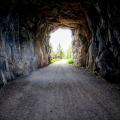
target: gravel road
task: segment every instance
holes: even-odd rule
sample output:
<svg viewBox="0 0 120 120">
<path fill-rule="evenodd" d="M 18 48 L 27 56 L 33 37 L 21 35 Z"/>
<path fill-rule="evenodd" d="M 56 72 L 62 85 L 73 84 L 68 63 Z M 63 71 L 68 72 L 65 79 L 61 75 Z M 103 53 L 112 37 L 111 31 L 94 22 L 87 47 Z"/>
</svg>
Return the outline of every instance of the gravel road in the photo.
<svg viewBox="0 0 120 120">
<path fill-rule="evenodd" d="M 120 120 L 120 91 L 115 87 L 109 83 L 102 79 L 96 77 L 91 73 L 87 71 L 82 68 L 79 69 L 67 64 L 66 61 L 61 61 L 43 68 L 31 73 L 31 75 L 14 81 L 7 84 L 7 85 L 0 89 L 0 120 Z"/>
</svg>

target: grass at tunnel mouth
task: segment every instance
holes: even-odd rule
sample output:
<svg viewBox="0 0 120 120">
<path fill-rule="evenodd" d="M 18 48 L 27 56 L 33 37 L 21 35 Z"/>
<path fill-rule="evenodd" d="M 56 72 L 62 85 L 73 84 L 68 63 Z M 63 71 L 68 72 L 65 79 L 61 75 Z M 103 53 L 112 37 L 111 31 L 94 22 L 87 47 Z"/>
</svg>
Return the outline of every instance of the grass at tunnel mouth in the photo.
<svg viewBox="0 0 120 120">
<path fill-rule="evenodd" d="M 50 60 L 50 64 L 52 64 L 56 62 L 63 60 L 59 58 L 54 58 Z"/>
<path fill-rule="evenodd" d="M 59 61 L 64 60 L 59 58 L 58 58 L 54 58 L 50 60 L 50 64 L 52 64 Z M 67 63 L 73 65 L 74 63 L 74 62 L 72 58 L 68 58 L 70 59 L 67 59 Z"/>
<path fill-rule="evenodd" d="M 73 59 L 71 58 L 68 59 L 68 64 L 74 64 Z"/>
</svg>

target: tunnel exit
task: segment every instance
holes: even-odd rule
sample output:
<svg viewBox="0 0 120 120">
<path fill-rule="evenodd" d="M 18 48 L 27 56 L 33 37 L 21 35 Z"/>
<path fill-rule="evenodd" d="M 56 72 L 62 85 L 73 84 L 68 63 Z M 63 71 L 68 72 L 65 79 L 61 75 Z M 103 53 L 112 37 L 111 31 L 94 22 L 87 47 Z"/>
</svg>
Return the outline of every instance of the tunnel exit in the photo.
<svg viewBox="0 0 120 120">
<path fill-rule="evenodd" d="M 55 31 L 50 33 L 50 41 L 49 39 L 50 47 L 50 55 L 51 63 L 56 62 L 54 61 L 58 61 L 64 59 L 72 59 L 72 33 L 71 29 L 65 28 L 60 28 L 56 30 Z"/>
</svg>

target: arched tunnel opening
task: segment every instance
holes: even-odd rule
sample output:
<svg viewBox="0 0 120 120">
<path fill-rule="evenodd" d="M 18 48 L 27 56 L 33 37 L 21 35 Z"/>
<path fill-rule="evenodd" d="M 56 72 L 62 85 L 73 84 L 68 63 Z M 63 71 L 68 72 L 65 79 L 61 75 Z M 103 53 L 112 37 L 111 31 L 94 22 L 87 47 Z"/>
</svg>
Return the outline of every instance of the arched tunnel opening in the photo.
<svg viewBox="0 0 120 120">
<path fill-rule="evenodd" d="M 98 97 L 93 101 L 97 101 L 107 109 L 110 108 L 106 106 L 110 103 L 111 107 L 109 110 L 113 109 L 114 113 L 110 111 L 112 118 L 109 120 L 120 119 L 120 115 L 116 113 L 118 113 L 120 109 L 120 105 L 113 99 L 107 103 L 107 97 L 105 102 L 107 105 L 105 106 L 103 105 L 102 100 L 98 101 L 99 95 L 104 94 L 102 97 L 108 95 L 110 98 L 110 91 L 108 94 L 103 92 L 100 86 L 102 86 L 104 90 L 112 91 L 108 82 L 120 83 L 119 76 L 120 78 L 120 10 L 120 6 L 119 1 L 111 0 L 52 0 L 13 0 L 8 0 L 4 1 L 0 1 L 0 85 L 3 85 L 10 81 L 14 80 L 23 76 L 27 76 L 32 74 L 35 70 L 42 71 L 41 76 L 35 78 L 34 78 L 36 82 L 39 79 L 43 79 L 43 80 L 38 88 L 43 90 L 48 88 L 50 91 L 55 85 L 59 88 L 56 90 L 58 90 L 64 86 L 64 87 L 71 84 L 66 81 L 64 82 L 54 81 L 54 83 L 49 83 L 52 87 L 50 88 L 46 81 L 48 80 L 47 75 L 52 81 L 55 78 L 50 75 L 54 73 L 57 78 L 61 77 L 61 81 L 62 80 L 66 79 L 62 76 L 65 76 L 73 83 L 73 86 L 71 85 L 69 89 L 72 89 L 75 84 L 77 89 L 79 89 L 76 82 L 77 80 L 81 80 L 81 86 L 81 90 L 86 90 L 85 85 L 91 87 L 92 83 L 95 85 L 87 92 L 91 91 L 90 95 L 95 95 Z M 74 64 L 79 70 L 75 74 L 76 68 L 71 68 L 67 66 L 66 68 L 70 68 L 69 72 L 72 71 L 71 73 L 66 73 L 64 69 L 61 75 L 57 73 L 59 73 L 56 69 L 56 67 L 54 71 L 50 66 L 50 71 L 44 76 L 42 76 L 45 72 L 46 68 L 49 64 L 50 44 L 50 35 L 59 29 L 68 29 L 71 31 L 72 41 L 71 45 Z M 80 69 L 88 70 L 100 76 L 109 82 L 95 80 L 100 84 L 93 83 L 95 82 L 91 77 L 82 77 L 87 74 Z M 89 94 L 84 95 L 84 91 L 81 96 L 81 103 L 86 101 L 82 101 L 82 97 L 86 97 L 88 100 L 90 99 Z M 71 97 L 64 94 L 64 91 L 63 95 L 58 101 L 63 99 L 62 97 Z M 70 116 L 66 117 L 69 117 L 61 120 L 66 120 L 70 117 L 69 120 L 73 120 Z M 93 94 L 95 93 L 92 91 L 101 92 L 101 94 Z M 101 119 L 105 119 L 104 117 L 100 116 Z M 86 110 L 89 112 L 90 107 Z M 76 120 L 81 116 L 77 116 Z M 72 82 L 73 78 L 76 81 Z M 113 108 L 118 108 L 118 111 Z M 61 69 L 65 67 L 62 65 Z M 91 83 L 87 81 L 90 79 Z M 59 82 L 61 86 L 58 87 Z M 95 114 L 92 116 L 88 116 L 92 118 Z M 87 102 L 91 105 L 90 101 Z M 98 87 L 96 89 L 95 84 Z M 115 90 L 113 90 L 116 96 Z M 65 90 L 69 93 L 70 91 Z M 107 114 L 106 112 L 106 117 L 108 117 Z M 84 78 L 84 83 L 82 80 Z M 55 94 L 57 93 L 53 90 Z M 78 91 L 76 91 L 76 96 Z M 31 92 L 32 96 L 34 94 Z M 56 96 L 54 94 L 53 98 Z M 119 98 L 118 96 L 114 98 Z M 110 102 L 113 100 L 115 102 Z M 59 93 L 62 95 L 62 92 Z M 87 120 L 87 118 L 83 120 Z M 95 118 L 98 120 L 99 118 Z M 58 120 L 60 119 L 53 119 Z M 81 76 L 79 74 L 80 72 Z M 88 107 L 84 106 L 86 108 Z"/>
<path fill-rule="evenodd" d="M 73 39 L 72 34 L 72 32 L 70 28 L 60 28 L 53 30 L 50 34 L 49 44 L 50 46 L 50 52 L 49 57 L 50 55 L 50 61 L 49 59 L 50 63 L 51 63 L 58 60 L 59 61 L 63 59 L 67 59 L 66 60 L 71 58 L 72 60 L 72 37 Z"/>
</svg>

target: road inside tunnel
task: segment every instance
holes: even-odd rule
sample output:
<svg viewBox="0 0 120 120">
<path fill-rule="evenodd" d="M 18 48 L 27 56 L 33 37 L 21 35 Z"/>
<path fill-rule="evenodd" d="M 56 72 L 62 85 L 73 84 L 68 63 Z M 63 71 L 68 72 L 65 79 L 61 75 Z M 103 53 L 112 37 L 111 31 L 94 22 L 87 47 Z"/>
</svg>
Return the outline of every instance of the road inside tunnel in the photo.
<svg viewBox="0 0 120 120">
<path fill-rule="evenodd" d="M 114 87 L 103 79 L 97 78 L 92 74 L 82 68 L 76 68 L 71 65 L 68 65 L 64 59 L 63 61 L 57 62 L 46 67 L 38 70 L 34 72 L 28 76 L 9 83 L 0 90 L 0 120 L 120 120 L 120 92 Z"/>
</svg>

